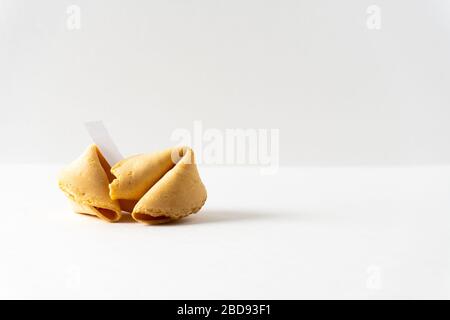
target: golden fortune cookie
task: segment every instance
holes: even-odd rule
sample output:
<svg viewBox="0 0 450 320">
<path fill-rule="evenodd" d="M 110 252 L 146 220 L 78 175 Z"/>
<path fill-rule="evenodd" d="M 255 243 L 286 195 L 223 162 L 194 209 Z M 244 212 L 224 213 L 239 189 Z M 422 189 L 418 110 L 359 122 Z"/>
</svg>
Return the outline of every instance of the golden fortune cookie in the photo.
<svg viewBox="0 0 450 320">
<path fill-rule="evenodd" d="M 85 214 L 96 216 L 106 221 L 111 222 L 118 221 L 121 217 L 121 209 L 118 201 L 110 198 L 109 193 L 109 183 L 114 179 L 110 172 L 110 166 L 101 153 L 96 145 L 90 145 L 81 156 L 61 171 L 58 181 L 59 186 L 69 199 L 75 212 Z"/>
<path fill-rule="evenodd" d="M 186 147 L 177 147 L 154 153 L 134 156 L 121 161 L 112 167 L 111 172 L 116 178 L 110 183 L 110 195 L 112 200 L 119 200 L 123 210 L 131 212 L 134 219 L 140 222 L 148 224 L 159 224 L 179 219 L 199 211 L 206 201 L 207 195 L 206 189 L 200 178 L 195 161 L 193 151 Z"/>
</svg>

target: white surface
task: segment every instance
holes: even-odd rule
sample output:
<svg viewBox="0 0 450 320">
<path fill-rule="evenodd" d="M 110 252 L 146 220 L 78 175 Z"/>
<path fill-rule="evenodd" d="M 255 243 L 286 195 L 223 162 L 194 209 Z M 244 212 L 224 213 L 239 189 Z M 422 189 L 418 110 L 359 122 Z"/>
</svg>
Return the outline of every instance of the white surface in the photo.
<svg viewBox="0 0 450 320">
<path fill-rule="evenodd" d="M 83 150 L 89 137 L 80 133 L 80 125 L 87 120 L 104 120 L 123 155 L 171 147 L 170 136 L 175 128 L 192 129 L 192 120 L 202 120 L 205 128 L 280 128 L 280 160 L 283 165 L 319 164 L 450 164 L 450 150 L 448 146 L 450 110 L 450 0 L 343 0 L 339 1 L 323 0 L 152 0 L 94 0 L 0 0 L 0 162 L 67 162 L 72 160 L 74 150 Z M 381 10 L 381 30 L 369 30 L 367 8 L 377 4 Z M 67 29 L 67 9 L 73 5 L 79 5 L 81 29 Z"/>
<path fill-rule="evenodd" d="M 162 226 L 146 226 L 130 222 L 109 224 L 94 218 L 72 213 L 55 180 L 56 166 L 17 166 L 0 166 L 2 174 L 0 189 L 2 201 L 0 232 L 0 298 L 251 298 L 450 298 L 450 167 L 383 168 L 310 168 L 306 169 L 284 168 L 275 176 L 260 176 L 256 169 L 225 169 L 199 168 L 210 195 L 206 207 L 199 213 L 177 224 Z"/>
</svg>

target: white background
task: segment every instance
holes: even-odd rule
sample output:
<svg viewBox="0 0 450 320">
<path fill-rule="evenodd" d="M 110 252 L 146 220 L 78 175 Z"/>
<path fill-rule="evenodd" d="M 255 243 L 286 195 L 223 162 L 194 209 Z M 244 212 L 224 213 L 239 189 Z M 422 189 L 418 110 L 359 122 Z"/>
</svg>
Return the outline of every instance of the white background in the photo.
<svg viewBox="0 0 450 320">
<path fill-rule="evenodd" d="M 220 1 L 49 1 L 0 0 L 0 200 L 0 298 L 250 298 L 450 298 L 450 125 L 450 1 L 412 1 L 324 1 L 264 1 L 260 0 Z M 85 120 L 103 120 L 124 155 L 148 152 L 172 145 L 170 134 L 177 128 L 191 129 L 194 120 L 201 120 L 205 128 L 274 128 L 280 130 L 280 170 L 276 175 L 264 176 L 252 167 L 199 167 L 208 192 L 207 206 L 196 215 L 176 224 L 149 228 L 124 217 L 123 223 L 109 224 L 95 218 L 74 214 L 56 184 L 56 173 L 91 142 L 82 125 Z M 81 8 L 81 30 L 68 30 L 66 7 L 75 4 Z M 381 30 L 368 30 L 366 7 L 375 4 L 381 8 Z"/>
<path fill-rule="evenodd" d="M 0 230 L 0 298 L 127 298 L 168 299 L 381 299 L 450 299 L 450 167 L 398 168 L 282 168 L 277 175 L 261 176 L 258 171 L 244 168 L 202 169 L 201 174 L 208 191 L 208 201 L 200 212 L 175 224 L 148 226 L 135 223 L 128 216 L 114 224 L 106 223 L 96 218 L 72 213 L 69 205 L 52 178 L 61 166 L 11 165 L 0 167 L 3 173 L 0 193 L 7 201 L 3 203 Z"/>
<path fill-rule="evenodd" d="M 450 2 L 441 0 L 345 1 L 254 0 L 132 1 L 43 1 L 0 0 L 0 138 L 2 162 L 68 162 L 90 142 L 81 125 L 84 120 L 104 120 L 124 154 L 144 152 L 171 145 L 170 134 L 177 128 L 192 128 L 192 120 L 201 120 L 205 128 L 280 128 L 280 162 L 287 165 L 414 164 L 450 163 L 450 151 L 448 147 L 450 107 Z M 381 9 L 381 30 L 369 30 L 366 25 L 368 5 L 377 4 Z M 81 10 L 81 30 L 69 30 L 66 26 L 68 5 L 77 4 Z"/>
</svg>

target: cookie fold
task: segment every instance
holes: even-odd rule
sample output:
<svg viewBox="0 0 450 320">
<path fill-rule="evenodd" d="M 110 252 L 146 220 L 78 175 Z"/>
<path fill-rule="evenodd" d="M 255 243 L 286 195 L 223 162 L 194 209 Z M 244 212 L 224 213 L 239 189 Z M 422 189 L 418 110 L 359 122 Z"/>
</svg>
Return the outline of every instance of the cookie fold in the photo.
<svg viewBox="0 0 450 320">
<path fill-rule="evenodd" d="M 130 211 L 134 219 L 140 222 L 150 224 L 159 224 L 182 218 L 198 211 L 205 203 L 207 196 L 206 190 L 201 180 L 195 163 L 193 151 L 186 147 L 178 147 L 151 154 L 131 157 L 120 162 L 113 167 L 111 171 L 116 178 L 110 185 L 110 194 L 112 199 L 119 199 L 121 203 L 128 202 Z"/>
<path fill-rule="evenodd" d="M 163 151 L 133 156 L 122 160 L 116 164 L 111 168 L 111 172 L 115 178 L 109 186 L 111 199 L 119 200 L 123 210 L 131 213 L 135 205 L 156 182 L 163 177 L 166 172 L 173 168 L 175 164 L 172 158 L 172 149 L 168 149 Z"/>
<path fill-rule="evenodd" d="M 106 221 L 111 222 L 118 221 L 121 217 L 121 209 L 118 201 L 110 198 L 109 193 L 109 183 L 114 179 L 110 172 L 110 166 L 101 153 L 97 146 L 93 144 L 87 148 L 81 156 L 60 172 L 58 182 L 60 189 L 64 192 L 71 202 L 75 212 L 85 214 L 94 215 Z"/>
</svg>

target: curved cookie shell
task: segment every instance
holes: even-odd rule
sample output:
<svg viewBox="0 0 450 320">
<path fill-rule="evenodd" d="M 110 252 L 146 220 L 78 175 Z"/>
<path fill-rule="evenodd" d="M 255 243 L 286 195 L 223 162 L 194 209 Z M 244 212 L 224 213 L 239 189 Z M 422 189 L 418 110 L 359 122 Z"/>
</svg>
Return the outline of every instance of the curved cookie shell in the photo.
<svg viewBox="0 0 450 320">
<path fill-rule="evenodd" d="M 201 180 L 196 166 L 194 162 L 194 156 L 191 149 L 181 149 L 181 158 L 172 169 L 167 172 L 139 201 L 134 208 L 132 215 L 134 219 L 140 222 L 151 224 L 157 224 L 185 217 L 200 210 L 206 201 L 207 195 L 206 189 Z"/>
<path fill-rule="evenodd" d="M 58 183 L 61 190 L 65 193 L 72 203 L 75 212 L 85 214 L 94 215 L 109 222 L 113 222 L 118 221 L 121 217 L 121 209 L 117 200 L 112 200 L 109 195 L 109 183 L 113 178 L 110 172 L 110 167 L 96 145 L 90 145 L 87 149 L 81 156 L 60 172 Z"/>
<path fill-rule="evenodd" d="M 111 168 L 111 172 L 116 178 L 109 186 L 111 199 L 119 200 L 123 210 L 131 213 L 135 205 L 156 182 L 161 179 L 166 172 L 173 168 L 175 164 L 172 160 L 172 149 L 168 149 L 163 151 L 149 154 L 138 155 L 127 158 L 119 162 Z"/>
<path fill-rule="evenodd" d="M 112 172 L 118 178 L 110 184 L 111 195 L 112 199 L 124 199 L 137 202 L 133 205 L 132 216 L 137 221 L 149 224 L 159 224 L 182 218 L 198 211 L 205 203 L 207 196 L 206 190 L 200 178 L 194 159 L 193 151 L 189 148 L 173 148 L 158 153 L 137 156 L 126 159 L 112 168 Z"/>
</svg>

